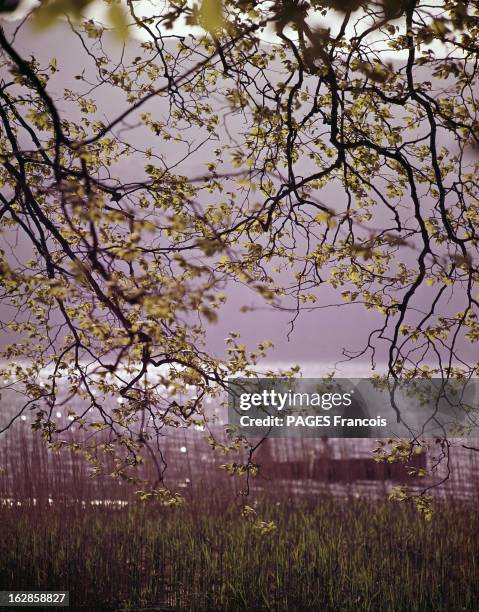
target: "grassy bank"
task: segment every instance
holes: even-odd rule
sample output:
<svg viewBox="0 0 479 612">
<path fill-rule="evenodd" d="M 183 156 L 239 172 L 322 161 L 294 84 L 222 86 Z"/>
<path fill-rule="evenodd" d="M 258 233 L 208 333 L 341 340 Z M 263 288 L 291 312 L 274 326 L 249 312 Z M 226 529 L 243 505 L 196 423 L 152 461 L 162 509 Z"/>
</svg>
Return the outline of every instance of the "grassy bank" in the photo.
<svg viewBox="0 0 479 612">
<path fill-rule="evenodd" d="M 392 502 L 380 501 L 318 499 L 301 505 L 263 501 L 257 506 L 258 514 L 265 521 L 275 520 L 277 529 L 263 536 L 256 527 L 254 519 L 241 517 L 238 506 L 213 503 L 177 508 L 160 508 L 147 503 L 115 510 L 98 507 L 65 506 L 0 508 L 0 589 L 70 589 L 71 609 L 106 610 L 128 609 L 227 610 L 322 610 L 447 611 L 479 609 L 479 518 L 472 507 L 451 504 L 438 509 L 432 522 L 428 524 L 413 510 Z"/>
</svg>

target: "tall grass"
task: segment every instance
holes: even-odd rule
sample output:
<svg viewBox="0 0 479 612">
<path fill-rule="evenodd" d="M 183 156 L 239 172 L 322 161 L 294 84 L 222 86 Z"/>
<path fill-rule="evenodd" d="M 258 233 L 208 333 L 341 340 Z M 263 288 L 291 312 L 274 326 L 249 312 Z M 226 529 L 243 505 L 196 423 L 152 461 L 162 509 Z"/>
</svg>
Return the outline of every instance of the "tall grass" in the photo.
<svg viewBox="0 0 479 612">
<path fill-rule="evenodd" d="M 188 503 L 179 508 L 163 507 L 156 502 L 140 503 L 134 491 L 139 487 L 105 475 L 91 479 L 91 468 L 77 452 L 50 452 L 32 433 L 26 421 L 20 422 L 0 440 L 0 590 L 70 590 L 72 610 L 176 610 L 181 611 L 228 610 L 431 612 L 479 611 L 479 518 L 472 505 L 479 500 L 478 454 L 454 454 L 451 478 L 437 502 L 433 521 L 428 523 L 411 507 L 386 501 L 386 494 L 395 479 L 404 477 L 404 470 L 379 469 L 370 457 L 371 441 L 271 440 L 256 457 L 263 469 L 252 482 L 250 504 L 256 508 L 254 518 L 241 516 L 243 479 L 231 479 L 219 467 L 223 462 L 239 459 L 211 452 L 203 433 L 180 429 L 165 439 L 162 449 L 168 461 L 167 484 L 184 495 Z M 274 521 L 276 528 L 262 535 L 256 521 Z M 156 477 L 147 463 L 138 473 L 150 481 Z"/>
<path fill-rule="evenodd" d="M 275 520 L 278 529 L 262 536 L 251 521 L 241 515 L 237 504 L 208 499 L 204 496 L 181 508 L 166 508 L 152 504 L 133 504 L 118 510 L 78 505 L 0 507 L 0 589 L 70 589 L 71 609 L 100 610 L 138 610 L 144 608 L 163 610 L 269 610 L 374 611 L 409 612 L 479 610 L 479 519 L 472 506 L 452 502 L 439 507 L 432 523 L 425 522 L 412 508 L 386 502 L 356 499 L 340 500 L 329 497 L 294 503 L 286 497 L 259 500 L 256 510 L 263 520 Z"/>
</svg>

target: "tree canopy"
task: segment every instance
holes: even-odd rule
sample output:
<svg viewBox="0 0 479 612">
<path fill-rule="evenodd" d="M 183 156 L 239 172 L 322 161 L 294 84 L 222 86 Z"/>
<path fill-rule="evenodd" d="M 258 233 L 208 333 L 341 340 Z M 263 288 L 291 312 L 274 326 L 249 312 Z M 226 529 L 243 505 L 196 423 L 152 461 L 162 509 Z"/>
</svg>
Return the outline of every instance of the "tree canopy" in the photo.
<svg viewBox="0 0 479 612">
<path fill-rule="evenodd" d="M 357 305 L 378 312 L 379 322 L 360 351 L 344 350 L 345 359 L 368 359 L 372 369 L 384 362 L 383 374 L 392 379 L 435 376 L 467 379 L 478 374 L 479 364 L 464 356 L 479 337 L 478 308 L 477 225 L 479 218 L 477 145 L 479 136 L 477 89 L 479 24 L 478 2 L 396 0 L 379 2 L 204 0 L 200 3 L 162 2 L 156 13 L 143 16 L 138 2 L 108 3 L 106 24 L 81 14 L 96 3 L 54 0 L 41 3 L 27 21 L 43 27 L 62 16 L 80 42 L 88 69 L 74 76 L 76 86 L 59 90 L 50 83 L 62 76 L 62 58 L 51 57 L 48 65 L 17 51 L 14 28 L 1 27 L 0 142 L 1 303 L 2 328 L 15 339 L 2 349 L 4 383 L 25 395 L 23 410 L 34 409 L 35 427 L 55 446 L 67 445 L 62 435 L 71 425 L 109 436 L 102 450 L 118 449 L 118 472 L 148 452 L 155 454 L 162 430 L 175 423 L 202 424 L 204 398 L 218 398 L 228 376 L 253 375 L 259 360 L 274 349 L 265 337 L 257 347 L 246 347 L 234 330 L 226 340 L 228 359 L 205 349 L 204 338 L 235 284 L 250 287 L 269 307 L 291 311 L 290 334 L 303 311 L 317 311 L 317 332 L 321 334 L 321 309 Z M 101 107 L 95 95 L 104 88 L 115 91 L 121 104 Z M 57 405 L 68 406 L 71 424 L 61 428 L 54 418 Z M 187 384 L 195 388 L 194 396 L 181 400 L 178 395 Z M 201 174 L 188 172 L 188 160 L 203 164 Z M 92 453 L 96 436 L 90 436 L 83 449 Z M 109 38 L 112 29 L 121 35 L 114 47 Z M 111 411 L 110 399 L 123 398 Z M 16 3 L 3 3 L 2 10 L 13 9 Z"/>
</svg>

